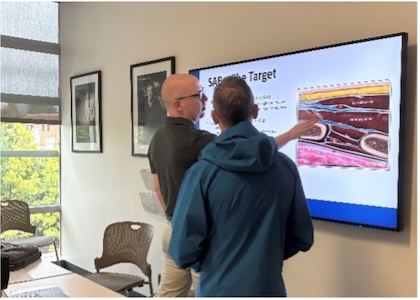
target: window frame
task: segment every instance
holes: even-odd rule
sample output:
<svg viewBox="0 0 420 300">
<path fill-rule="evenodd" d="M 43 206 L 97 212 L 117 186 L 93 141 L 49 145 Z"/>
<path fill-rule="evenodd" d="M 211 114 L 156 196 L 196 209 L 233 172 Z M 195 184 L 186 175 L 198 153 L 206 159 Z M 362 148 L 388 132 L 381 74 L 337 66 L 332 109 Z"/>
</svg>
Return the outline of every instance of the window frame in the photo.
<svg viewBox="0 0 420 300">
<path fill-rule="evenodd" d="M 41 120 L 21 119 L 17 117 L 0 117 L 0 122 L 7 123 L 28 123 L 49 125 L 59 125 L 58 138 L 60 142 L 61 138 L 61 82 L 60 63 L 58 66 L 58 97 L 50 97 L 1 93 L 2 102 L 7 103 L 45 104 L 48 105 L 58 106 L 58 120 Z M 60 11 L 58 2 L 57 7 L 58 21 L 57 25 L 58 29 L 58 39 L 57 43 L 34 40 L 23 38 L 4 35 L 0 35 L 1 48 L 5 48 L 57 55 L 59 62 L 61 53 L 60 40 L 59 36 L 60 30 Z M 59 198 L 59 203 L 48 205 L 30 206 L 30 210 L 31 214 L 59 212 L 60 216 L 60 237 L 61 235 L 61 150 L 61 144 L 59 141 L 59 150 L 31 150 L 27 151 L 9 150 L 0 150 L 1 157 L 10 157 L 18 158 L 29 157 L 33 158 L 44 157 L 58 157 L 59 163 L 59 180 L 58 184 Z"/>
</svg>

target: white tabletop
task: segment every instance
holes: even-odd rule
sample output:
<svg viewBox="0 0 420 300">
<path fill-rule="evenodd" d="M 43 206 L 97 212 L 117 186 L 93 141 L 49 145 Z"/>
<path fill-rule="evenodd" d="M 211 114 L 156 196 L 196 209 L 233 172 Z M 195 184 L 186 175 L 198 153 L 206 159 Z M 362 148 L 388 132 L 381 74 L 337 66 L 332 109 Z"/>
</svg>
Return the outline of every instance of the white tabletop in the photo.
<svg viewBox="0 0 420 300">
<path fill-rule="evenodd" d="M 8 289 L 3 290 L 7 297 L 13 297 L 14 294 L 33 290 L 37 290 L 54 286 L 58 287 L 69 297 L 124 297 L 124 296 L 106 288 L 84 277 L 74 273 L 70 273 L 51 277 L 11 284 L 9 284 Z"/>
<path fill-rule="evenodd" d="M 10 272 L 9 285 L 21 282 L 40 279 L 50 277 L 72 273 L 72 272 L 57 265 L 43 258 L 41 259 L 28 265 L 28 266 L 19 270 Z"/>
</svg>

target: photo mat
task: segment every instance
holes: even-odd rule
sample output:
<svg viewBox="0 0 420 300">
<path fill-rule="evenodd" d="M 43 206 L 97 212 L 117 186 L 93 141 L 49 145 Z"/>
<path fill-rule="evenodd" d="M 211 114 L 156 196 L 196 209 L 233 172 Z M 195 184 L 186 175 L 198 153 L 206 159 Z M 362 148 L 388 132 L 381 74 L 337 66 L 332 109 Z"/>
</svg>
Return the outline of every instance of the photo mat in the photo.
<svg viewBox="0 0 420 300">
<path fill-rule="evenodd" d="M 71 112 L 72 134 L 72 152 L 102 152 L 102 139 L 101 116 L 101 71 L 96 71 L 71 77 L 70 81 L 71 89 Z"/>
</svg>

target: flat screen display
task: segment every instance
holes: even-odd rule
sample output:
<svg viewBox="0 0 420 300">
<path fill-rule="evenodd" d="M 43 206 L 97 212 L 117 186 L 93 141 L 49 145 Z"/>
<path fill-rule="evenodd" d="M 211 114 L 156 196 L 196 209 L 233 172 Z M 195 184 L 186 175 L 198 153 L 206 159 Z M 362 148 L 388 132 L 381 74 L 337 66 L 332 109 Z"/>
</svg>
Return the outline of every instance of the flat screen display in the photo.
<svg viewBox="0 0 420 300">
<path fill-rule="evenodd" d="M 312 217 L 318 219 L 397 231 L 402 229 L 400 192 L 402 175 L 401 162 L 404 132 L 402 122 L 404 108 L 406 53 L 408 36 L 405 32 L 387 35 L 253 59 L 190 70 L 191 74 L 199 79 L 209 99 L 208 107 L 212 107 L 211 101 L 214 88 L 225 76 L 233 75 L 243 77 L 250 86 L 259 107 L 259 117 L 252 123 L 262 132 L 272 137 L 285 132 L 298 122 L 316 116 L 319 120 L 315 127 L 300 138 L 289 143 L 280 150 L 294 160 L 298 167 Z M 197 125 L 202 129 L 218 134 L 220 130 L 208 112 Z"/>
</svg>

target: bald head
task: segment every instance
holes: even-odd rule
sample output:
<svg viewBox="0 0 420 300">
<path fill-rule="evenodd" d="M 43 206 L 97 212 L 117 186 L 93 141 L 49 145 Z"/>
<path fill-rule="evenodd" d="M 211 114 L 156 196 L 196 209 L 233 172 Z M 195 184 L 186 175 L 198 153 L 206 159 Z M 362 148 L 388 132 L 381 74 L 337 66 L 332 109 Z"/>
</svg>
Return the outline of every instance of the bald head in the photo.
<svg viewBox="0 0 420 300">
<path fill-rule="evenodd" d="M 192 75 L 188 74 L 173 74 L 166 79 L 163 84 L 162 89 L 162 97 L 166 104 L 172 102 L 178 98 L 195 92 L 196 87 L 199 83 L 197 78 Z"/>
<path fill-rule="evenodd" d="M 199 119 L 204 113 L 206 97 L 203 101 L 194 97 L 187 98 L 185 97 L 198 93 L 201 89 L 201 85 L 199 81 L 195 76 L 188 74 L 173 74 L 166 78 L 162 86 L 161 95 L 169 115 L 173 117 L 183 117 L 195 121 Z M 178 98 L 184 98 L 182 100 Z"/>
</svg>

